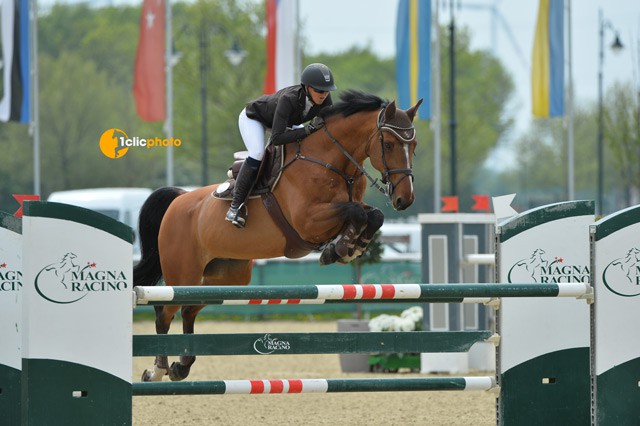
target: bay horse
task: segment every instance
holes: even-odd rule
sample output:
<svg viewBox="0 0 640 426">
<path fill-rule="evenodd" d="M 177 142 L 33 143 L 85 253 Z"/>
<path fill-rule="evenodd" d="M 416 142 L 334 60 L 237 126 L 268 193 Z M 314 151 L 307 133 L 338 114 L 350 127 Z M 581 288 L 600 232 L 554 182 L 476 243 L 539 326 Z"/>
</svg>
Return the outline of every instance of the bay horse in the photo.
<svg viewBox="0 0 640 426">
<path fill-rule="evenodd" d="M 278 182 L 272 192 L 286 220 L 302 239 L 310 244 L 303 254 L 308 254 L 314 248 L 324 247 L 320 263 L 348 262 L 360 255 L 375 233 L 382 225 L 384 217 L 380 210 L 362 203 L 367 185 L 366 178 L 385 193 L 396 210 L 404 210 L 414 202 L 412 160 L 417 143 L 413 120 L 422 100 L 405 111 L 376 96 L 356 91 L 347 91 L 341 97 L 341 102 L 323 110 L 324 127 L 299 142 L 285 146 L 284 159 L 285 166 Z M 212 185 L 189 192 L 173 187 L 160 188 L 150 195 L 141 208 L 139 223 L 142 257 L 134 269 L 134 286 L 154 286 L 162 279 L 170 286 L 199 285 L 247 285 L 251 279 L 252 260 L 278 257 L 287 254 L 287 238 L 275 224 L 260 199 L 250 199 L 246 204 L 250 212 L 245 229 L 239 229 L 224 220 L 230 202 L 211 196 L 219 185 Z M 172 380 L 181 380 L 187 377 L 196 356 L 183 356 L 169 367 L 167 356 L 157 356 L 152 370 L 144 370 L 142 381 L 160 381 L 165 374 Z M 196 314 L 205 306 L 156 306 L 156 334 L 166 334 L 179 308 L 183 319 L 183 334 L 193 334 Z M 362 165 L 367 157 L 382 176 L 383 187 L 368 174 Z"/>
</svg>

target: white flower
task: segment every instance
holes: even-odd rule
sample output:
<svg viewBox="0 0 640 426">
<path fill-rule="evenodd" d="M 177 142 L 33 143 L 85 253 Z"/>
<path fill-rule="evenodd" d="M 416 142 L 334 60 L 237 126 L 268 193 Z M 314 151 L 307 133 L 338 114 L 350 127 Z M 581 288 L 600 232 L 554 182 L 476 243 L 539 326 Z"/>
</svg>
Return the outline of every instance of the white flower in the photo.
<svg viewBox="0 0 640 426">
<path fill-rule="evenodd" d="M 413 318 L 417 321 L 421 321 L 423 317 L 423 311 L 422 307 L 418 306 L 413 306 L 403 311 L 400 316 L 404 318 L 404 317 L 408 317 Z"/>
<path fill-rule="evenodd" d="M 368 324 L 369 326 L 369 330 L 373 332 L 386 331 L 412 331 L 417 329 L 421 329 L 421 324 L 423 316 L 423 309 L 419 306 L 414 306 L 403 311 L 400 316 L 382 314 L 371 319 Z"/>
<path fill-rule="evenodd" d="M 383 314 L 374 318 L 369 321 L 369 327 L 370 331 L 390 331 L 393 327 L 393 317 L 389 315 Z"/>
<path fill-rule="evenodd" d="M 409 318 L 399 318 L 395 317 L 398 319 L 395 322 L 395 328 L 394 326 L 395 331 L 411 331 L 415 330 L 416 323 L 411 319 Z"/>
</svg>

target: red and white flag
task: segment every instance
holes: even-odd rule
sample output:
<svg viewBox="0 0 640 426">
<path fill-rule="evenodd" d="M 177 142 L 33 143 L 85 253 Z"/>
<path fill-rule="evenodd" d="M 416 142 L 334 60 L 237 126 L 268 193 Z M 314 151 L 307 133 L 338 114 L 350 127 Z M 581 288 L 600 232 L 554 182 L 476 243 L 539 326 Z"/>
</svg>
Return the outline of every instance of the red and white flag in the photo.
<svg viewBox="0 0 640 426">
<path fill-rule="evenodd" d="M 134 69 L 134 82 L 133 91 L 135 99 L 137 112 L 141 119 L 145 121 L 163 121 L 166 117 L 166 94 L 165 87 L 166 83 L 165 70 L 165 0 L 144 0 L 140 20 L 140 34 Z"/>
<path fill-rule="evenodd" d="M 280 89 L 299 83 L 299 76 L 295 75 L 296 71 L 297 19 L 297 0 L 266 0 L 266 13 L 267 35 L 266 39 L 267 49 L 267 67 L 263 91 L 266 95 L 273 93 Z"/>
</svg>

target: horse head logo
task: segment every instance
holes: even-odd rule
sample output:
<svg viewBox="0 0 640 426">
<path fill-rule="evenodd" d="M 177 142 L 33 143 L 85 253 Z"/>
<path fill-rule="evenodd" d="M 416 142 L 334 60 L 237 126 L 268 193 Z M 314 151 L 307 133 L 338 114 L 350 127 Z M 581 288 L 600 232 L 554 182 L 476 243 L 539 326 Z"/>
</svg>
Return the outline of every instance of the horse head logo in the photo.
<svg viewBox="0 0 640 426">
<path fill-rule="evenodd" d="M 549 261 L 545 258 L 546 251 L 540 248 L 536 248 L 529 257 L 530 258 L 518 261 L 510 268 L 508 275 L 508 282 L 524 281 L 528 281 L 529 278 L 533 280 L 532 282 L 539 282 L 539 279 L 542 274 L 542 269 L 549 267 Z"/>
<path fill-rule="evenodd" d="M 542 249 L 539 248 L 534 250 L 529 259 L 529 261 L 526 265 L 526 268 L 529 272 L 532 279 L 537 283 L 536 276 L 540 276 L 540 271 L 542 267 L 547 267 L 549 263 L 544 257 L 546 252 Z"/>
<path fill-rule="evenodd" d="M 629 250 L 623 260 L 613 264 L 619 264 L 626 276 L 630 283 L 635 284 L 635 272 L 638 268 L 640 264 L 640 249 L 634 247 Z"/>
<path fill-rule="evenodd" d="M 255 340 L 253 346 L 255 351 L 260 354 L 269 354 L 273 353 L 277 351 L 288 351 L 291 347 L 289 342 L 282 340 L 277 337 L 273 337 L 268 332 L 264 336 Z"/>
<path fill-rule="evenodd" d="M 65 289 L 69 289 L 67 284 L 69 275 L 74 272 L 79 273 L 80 267 L 73 262 L 78 257 L 73 253 L 66 253 L 58 264 L 53 264 L 44 269 L 47 271 L 53 271 L 58 279 Z"/>
<path fill-rule="evenodd" d="M 275 339 L 271 337 L 270 333 L 266 333 L 263 337 L 259 338 L 255 341 L 253 346 L 255 351 L 261 354 L 269 354 L 274 352 L 274 350 L 270 348 Z"/>
</svg>

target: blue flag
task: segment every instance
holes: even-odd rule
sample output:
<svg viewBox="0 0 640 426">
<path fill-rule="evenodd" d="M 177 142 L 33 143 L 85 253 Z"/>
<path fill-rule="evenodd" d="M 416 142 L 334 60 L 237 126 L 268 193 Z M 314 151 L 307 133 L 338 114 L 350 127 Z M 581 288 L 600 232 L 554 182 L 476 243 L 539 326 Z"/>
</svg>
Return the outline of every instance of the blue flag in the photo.
<svg viewBox="0 0 640 426">
<path fill-rule="evenodd" d="M 431 115 L 431 103 L 430 99 L 431 87 L 431 74 L 430 63 L 431 47 L 430 43 L 431 35 L 431 9 L 430 0 L 400 0 L 398 7 L 396 33 L 396 72 L 398 99 L 398 103 L 401 108 L 406 109 L 415 104 L 422 97 L 424 102 L 418 113 L 420 119 L 429 119 Z"/>
<path fill-rule="evenodd" d="M 3 66 L 3 73 L 0 102 L 0 121 L 15 121 L 23 123 L 30 123 L 30 102 L 31 98 L 30 87 L 30 43 L 29 0 L 1 0 L 1 21 L 0 26 L 1 30 L 2 46 L 1 50 Z"/>
<path fill-rule="evenodd" d="M 564 115 L 564 0 L 540 0 L 539 5 L 533 50 L 532 67 L 532 112 L 535 117 L 555 117 Z"/>
</svg>

